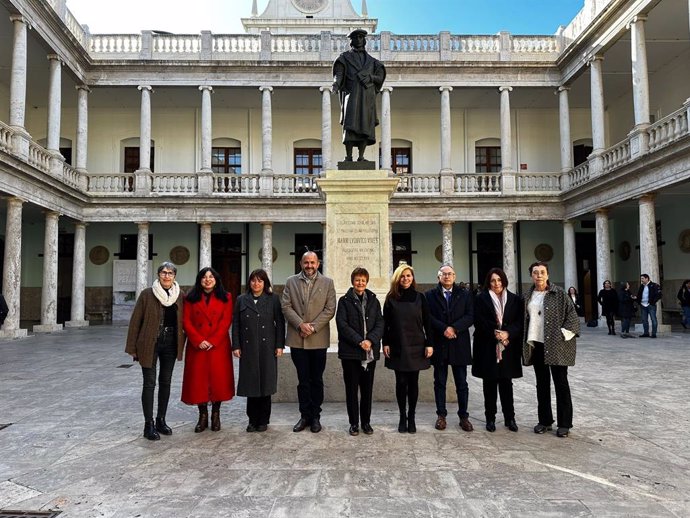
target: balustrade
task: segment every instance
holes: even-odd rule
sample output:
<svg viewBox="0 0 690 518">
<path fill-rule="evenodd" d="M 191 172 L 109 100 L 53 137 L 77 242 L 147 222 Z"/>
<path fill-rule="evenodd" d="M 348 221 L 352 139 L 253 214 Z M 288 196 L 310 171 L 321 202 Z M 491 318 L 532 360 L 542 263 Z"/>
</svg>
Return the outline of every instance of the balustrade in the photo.
<svg viewBox="0 0 690 518">
<path fill-rule="evenodd" d="M 568 173 L 569 181 L 569 185 L 571 189 L 579 186 L 584 184 L 588 182 L 590 177 L 589 163 L 586 161 L 576 167 L 570 172 Z"/>
<path fill-rule="evenodd" d="M 259 187 L 260 175 L 256 174 L 215 174 L 213 181 L 213 193 L 230 194 L 240 194 L 255 195 L 259 194 Z"/>
<path fill-rule="evenodd" d="M 7 152 L 11 151 L 11 140 L 13 132 L 10 127 L 0 121 L 0 150 Z"/>
<path fill-rule="evenodd" d="M 652 151 L 671 143 L 689 133 L 689 127 L 688 112 L 685 107 L 670 114 L 653 124 L 649 128 L 649 150 Z"/>
<path fill-rule="evenodd" d="M 455 193 L 491 193 L 500 194 L 502 189 L 501 182 L 501 177 L 500 173 L 478 173 L 474 174 L 460 174 L 456 176 L 455 185 Z"/>
<path fill-rule="evenodd" d="M 87 191 L 91 194 L 128 194 L 134 191 L 134 173 L 115 173 L 113 174 L 87 174 Z"/>
<path fill-rule="evenodd" d="M 293 53 L 316 52 L 320 52 L 320 35 L 271 35 L 271 52 L 278 53 Z"/>
<path fill-rule="evenodd" d="M 200 35 L 186 35 L 182 34 L 168 35 L 154 34 L 152 39 L 154 53 L 165 54 L 196 54 L 200 52 L 201 48 L 201 39 Z"/>
<path fill-rule="evenodd" d="M 557 38 L 552 36 L 512 36 L 512 51 L 516 53 L 550 53 L 559 54 L 559 47 Z"/>
<path fill-rule="evenodd" d="M 500 41 L 499 36 L 474 36 L 465 35 L 461 36 L 450 36 L 451 52 L 466 53 L 498 53 L 500 50 Z"/>
<path fill-rule="evenodd" d="M 75 188 L 80 188 L 80 180 L 81 174 L 75 168 L 65 162 L 63 165 L 63 182 Z"/>
<path fill-rule="evenodd" d="M 440 49 L 440 37 L 437 35 L 391 35 L 390 40 L 390 50 L 394 52 L 438 52 Z"/>
<path fill-rule="evenodd" d="M 320 177 L 312 175 L 288 174 L 286 175 L 275 175 L 273 180 L 274 190 L 274 194 L 282 195 L 287 194 L 310 194 L 318 192 L 318 186 L 316 180 Z"/>
<path fill-rule="evenodd" d="M 539 192 L 556 193 L 560 191 L 560 173 L 518 173 L 516 176 L 516 188 L 518 192 Z"/>
<path fill-rule="evenodd" d="M 89 36 L 78 21 L 70 11 L 66 8 L 65 19 L 65 23 L 67 27 L 73 35 L 78 42 L 85 48 L 87 47 L 87 43 Z"/>
<path fill-rule="evenodd" d="M 152 174 L 152 192 L 159 194 L 196 194 L 198 191 L 198 177 L 195 172 L 190 174 Z"/>
<path fill-rule="evenodd" d="M 214 35 L 212 41 L 212 49 L 214 53 L 259 53 L 261 49 L 261 39 L 259 35 Z"/>
<path fill-rule="evenodd" d="M 440 191 L 440 177 L 438 173 L 434 174 L 412 174 L 396 175 L 400 179 L 396 191 L 400 193 L 421 194 L 438 194 Z"/>
<path fill-rule="evenodd" d="M 604 172 L 606 172 L 625 164 L 630 161 L 631 157 L 630 152 L 630 144 L 629 139 L 627 139 L 607 149 L 603 155 Z"/>
<path fill-rule="evenodd" d="M 89 38 L 89 44 L 88 48 L 90 53 L 95 54 L 138 54 L 141 49 L 141 36 L 129 34 L 113 34 L 111 35 L 91 35 Z"/>
<path fill-rule="evenodd" d="M 51 154 L 46 150 L 35 142 L 31 141 L 29 144 L 29 155 L 28 160 L 29 164 L 38 169 L 44 172 L 49 172 L 50 168 L 50 162 Z"/>
</svg>

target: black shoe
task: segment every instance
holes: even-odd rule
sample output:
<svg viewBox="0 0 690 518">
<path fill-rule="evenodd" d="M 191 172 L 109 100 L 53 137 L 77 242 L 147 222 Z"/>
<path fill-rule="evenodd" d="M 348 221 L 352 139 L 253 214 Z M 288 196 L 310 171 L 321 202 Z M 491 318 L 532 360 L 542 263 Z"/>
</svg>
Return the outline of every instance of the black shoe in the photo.
<svg viewBox="0 0 690 518">
<path fill-rule="evenodd" d="M 569 428 L 562 427 L 558 427 L 556 433 L 557 437 L 563 438 L 568 437 L 569 433 Z"/>
<path fill-rule="evenodd" d="M 412 415 L 408 415 L 407 424 L 407 432 L 411 434 L 415 434 L 417 430 L 416 429 L 415 416 L 413 413 Z"/>
<path fill-rule="evenodd" d="M 657 338 L 657 335 L 655 334 L 653 334 L 649 337 L 654 339 Z"/>
<path fill-rule="evenodd" d="M 549 425 L 537 424 L 534 428 L 534 433 L 539 434 L 543 434 L 547 431 L 551 431 L 553 426 Z"/>
<path fill-rule="evenodd" d="M 370 425 L 369 423 L 362 425 L 362 429 L 363 433 L 369 435 L 373 434 L 373 429 Z"/>
<path fill-rule="evenodd" d="M 155 427 L 153 419 L 149 421 L 146 421 L 143 434 L 146 439 L 153 441 L 160 440 L 160 436 L 158 432 Z"/>
<path fill-rule="evenodd" d="M 350 426 L 349 431 L 349 435 L 354 436 L 358 436 L 359 434 L 359 430 L 358 425 L 354 424 Z"/>
<path fill-rule="evenodd" d="M 195 433 L 199 433 L 202 432 L 208 428 L 208 412 L 200 412 L 198 422 L 194 430 Z"/>
<path fill-rule="evenodd" d="M 293 432 L 300 432 L 304 430 L 308 425 L 309 427 L 309 421 L 303 417 L 300 417 L 300 418 L 293 428 Z"/>
<path fill-rule="evenodd" d="M 313 433 L 319 433 L 322 429 L 322 427 L 320 423 L 320 419 L 319 417 L 315 417 L 314 419 L 313 417 L 310 427 L 310 431 Z"/>
<path fill-rule="evenodd" d="M 255 431 L 258 432 L 263 432 L 267 431 L 267 425 L 263 424 L 255 426 Z"/>
<path fill-rule="evenodd" d="M 681 322 L 682 327 L 685 329 L 687 329 L 687 325 L 685 323 Z"/>
<path fill-rule="evenodd" d="M 646 333 L 644 334 L 638 336 L 640 337 L 650 337 L 650 335 Z"/>
<path fill-rule="evenodd" d="M 171 428 L 166 424 L 165 419 L 164 417 L 157 417 L 155 421 L 155 427 L 157 431 L 161 434 L 166 435 L 172 435 L 173 432 Z"/>
<path fill-rule="evenodd" d="M 251 423 L 250 422 L 246 428 L 246 432 L 250 433 L 255 432 L 257 431 L 257 427 L 255 426 Z"/>
<path fill-rule="evenodd" d="M 505 426 L 512 432 L 518 432 L 518 426 L 516 423 L 515 419 L 510 419 L 505 421 Z"/>
<path fill-rule="evenodd" d="M 221 424 L 219 415 L 219 411 L 213 411 L 211 415 L 211 430 L 214 431 L 220 431 L 221 428 Z"/>
<path fill-rule="evenodd" d="M 407 428 L 407 416 L 403 413 L 400 417 L 398 428 L 398 432 L 401 433 L 407 433 L 408 429 Z"/>
<path fill-rule="evenodd" d="M 496 428 L 495 423 L 494 421 L 487 421 L 486 424 L 486 430 L 490 432 L 495 432 Z"/>
</svg>

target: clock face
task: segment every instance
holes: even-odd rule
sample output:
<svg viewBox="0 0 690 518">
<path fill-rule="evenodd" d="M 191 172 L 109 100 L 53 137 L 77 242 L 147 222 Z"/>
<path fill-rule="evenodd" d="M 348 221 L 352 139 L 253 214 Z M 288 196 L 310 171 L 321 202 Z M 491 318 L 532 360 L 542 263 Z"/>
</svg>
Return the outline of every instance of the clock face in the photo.
<svg viewBox="0 0 690 518">
<path fill-rule="evenodd" d="M 321 11 L 327 4 L 329 0 L 292 0 L 293 5 L 299 10 L 304 13 L 315 13 Z"/>
</svg>

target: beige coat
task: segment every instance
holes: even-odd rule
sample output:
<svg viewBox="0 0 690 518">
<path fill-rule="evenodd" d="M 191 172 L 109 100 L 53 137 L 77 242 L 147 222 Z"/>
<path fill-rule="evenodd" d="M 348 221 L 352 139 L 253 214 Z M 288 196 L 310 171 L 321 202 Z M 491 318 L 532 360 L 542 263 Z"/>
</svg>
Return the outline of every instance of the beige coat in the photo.
<svg viewBox="0 0 690 518">
<path fill-rule="evenodd" d="M 336 295 L 333 280 L 318 273 L 317 274 L 308 299 L 305 299 L 305 281 L 300 274 L 292 276 L 287 279 L 281 299 L 281 305 L 287 324 L 286 345 L 292 348 L 311 349 L 319 349 L 328 348 L 330 344 L 330 329 L 329 322 L 334 316 L 336 308 Z M 316 332 L 305 339 L 300 336 L 299 327 L 303 323 L 311 323 L 314 327 Z"/>
</svg>

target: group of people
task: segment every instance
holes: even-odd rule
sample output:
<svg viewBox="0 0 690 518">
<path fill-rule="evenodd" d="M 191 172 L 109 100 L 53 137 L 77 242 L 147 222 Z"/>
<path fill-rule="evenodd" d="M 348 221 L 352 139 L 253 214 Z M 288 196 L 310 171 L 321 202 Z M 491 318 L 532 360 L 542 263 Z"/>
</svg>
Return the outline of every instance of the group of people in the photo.
<svg viewBox="0 0 690 518">
<path fill-rule="evenodd" d="M 137 300 L 129 326 L 126 350 L 141 365 L 143 376 L 142 405 L 145 421 L 144 436 L 151 441 L 173 433 L 165 420 L 174 365 L 186 349 L 181 401 L 198 406 L 199 416 L 194 432 L 201 433 L 209 427 L 209 402 L 211 406 L 210 429 L 220 431 L 220 405 L 235 395 L 232 355 L 239 359 L 238 395 L 247 397 L 248 432 L 265 432 L 271 416 L 271 395 L 277 391 L 277 359 L 288 345 L 298 378 L 299 418 L 292 431 L 320 432 L 324 387 L 323 378 L 330 341 L 330 321 L 335 317 L 338 334 L 338 357 L 342 366 L 350 435 L 372 434 L 371 417 L 375 368 L 383 351 L 384 366 L 394 371 L 400 433 L 415 433 L 420 371 L 433 367 L 434 391 L 437 417 L 434 428 L 444 430 L 447 426 L 446 389 L 449 367 L 455 380 L 460 428 L 470 433 L 473 429 L 468 410 L 467 366 L 475 377 L 482 378 L 486 429 L 495 432 L 498 397 L 506 428 L 517 433 L 512 380 L 522 376 L 522 365 L 533 365 L 537 383 L 538 422 L 533 431 L 540 434 L 552 429 L 551 378 L 556 391 L 557 436 L 566 437 L 572 425 L 572 403 L 567 373 L 575 361 L 576 340 L 580 325 L 575 305 L 563 290 L 549 282 L 548 265 L 538 261 L 528 268 L 534 284 L 523 298 L 508 290 L 509 281 L 501 268 L 491 268 L 477 296 L 457 285 L 454 267 L 444 264 L 438 271 L 438 285 L 424 293 L 418 291 L 413 267 L 403 263 L 394 272 L 383 305 L 368 287 L 369 272 L 358 266 L 351 274 L 351 288 L 337 301 L 333 280 L 320 273 L 318 254 L 309 251 L 302 256 L 300 273 L 288 278 L 281 296 L 274 294 L 267 273 L 261 268 L 250 273 L 246 292 L 233 301 L 213 267 L 202 268 L 193 287 L 185 297 L 175 279 L 177 269 L 170 261 L 160 265 L 153 286 L 143 291 Z M 155 420 L 152 412 L 158 367 L 158 402 Z M 470 327 L 474 326 L 474 340 L 470 340 Z"/>
</svg>

